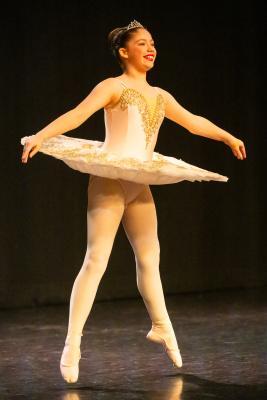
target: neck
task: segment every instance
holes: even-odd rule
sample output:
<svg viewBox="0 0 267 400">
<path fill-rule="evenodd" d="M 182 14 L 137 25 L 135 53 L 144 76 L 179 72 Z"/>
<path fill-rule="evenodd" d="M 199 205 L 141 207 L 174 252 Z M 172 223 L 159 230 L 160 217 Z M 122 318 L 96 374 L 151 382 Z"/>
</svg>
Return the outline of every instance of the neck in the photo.
<svg viewBox="0 0 267 400">
<path fill-rule="evenodd" d="M 124 71 L 125 72 L 121 75 L 124 76 L 128 79 L 133 81 L 137 81 L 141 83 L 147 83 L 146 76 L 146 72 L 144 71 L 139 71 L 133 68 L 129 67 Z"/>
</svg>

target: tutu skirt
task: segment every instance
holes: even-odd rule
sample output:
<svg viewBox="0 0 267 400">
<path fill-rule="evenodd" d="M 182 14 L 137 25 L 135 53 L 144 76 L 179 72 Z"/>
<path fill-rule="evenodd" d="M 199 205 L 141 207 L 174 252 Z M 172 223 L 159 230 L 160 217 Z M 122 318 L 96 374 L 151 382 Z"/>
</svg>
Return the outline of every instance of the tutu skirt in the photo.
<svg viewBox="0 0 267 400">
<path fill-rule="evenodd" d="M 134 157 L 121 157 L 116 154 L 109 151 L 105 151 L 101 149 L 104 142 L 71 137 L 62 134 L 44 140 L 39 150 L 41 152 L 61 160 L 72 169 L 85 173 L 115 179 L 121 179 L 151 185 L 159 185 L 177 183 L 183 181 L 214 181 L 227 182 L 229 178 L 214 172 L 203 169 L 185 162 L 181 159 L 164 155 L 154 151 L 151 160 L 144 160 Z M 23 146 L 30 136 L 26 136 L 20 139 Z"/>
</svg>

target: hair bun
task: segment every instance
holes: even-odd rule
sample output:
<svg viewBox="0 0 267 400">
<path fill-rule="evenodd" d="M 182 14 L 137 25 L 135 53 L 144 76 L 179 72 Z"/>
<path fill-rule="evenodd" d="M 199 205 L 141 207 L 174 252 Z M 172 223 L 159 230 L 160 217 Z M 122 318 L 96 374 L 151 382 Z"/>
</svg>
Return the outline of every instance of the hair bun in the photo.
<svg viewBox="0 0 267 400">
<path fill-rule="evenodd" d="M 118 27 L 111 31 L 108 35 L 108 41 L 110 45 L 111 49 L 111 51 L 114 47 L 118 48 L 119 45 L 120 47 L 120 38 L 125 31 L 126 31 L 126 27 Z"/>
</svg>

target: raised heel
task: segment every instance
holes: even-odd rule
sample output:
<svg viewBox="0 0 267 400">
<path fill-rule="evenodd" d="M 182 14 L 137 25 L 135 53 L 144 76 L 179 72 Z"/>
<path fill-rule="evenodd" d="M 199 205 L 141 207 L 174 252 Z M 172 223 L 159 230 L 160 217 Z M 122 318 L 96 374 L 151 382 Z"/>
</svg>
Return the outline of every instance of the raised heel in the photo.
<svg viewBox="0 0 267 400">
<path fill-rule="evenodd" d="M 156 333 L 152 331 L 149 331 L 147 335 L 146 336 L 147 339 L 151 341 L 156 343 L 160 343 L 164 344 L 164 340 Z"/>
<path fill-rule="evenodd" d="M 153 342 L 162 344 L 164 348 L 165 351 L 171 360 L 173 364 L 174 367 L 178 367 L 178 368 L 182 367 L 183 364 L 182 359 L 179 348 L 177 347 L 173 347 L 173 346 L 169 344 L 169 345 L 166 343 L 170 342 L 171 335 L 164 335 L 165 337 L 162 336 L 157 333 L 151 329 L 146 336 L 147 339 Z"/>
</svg>

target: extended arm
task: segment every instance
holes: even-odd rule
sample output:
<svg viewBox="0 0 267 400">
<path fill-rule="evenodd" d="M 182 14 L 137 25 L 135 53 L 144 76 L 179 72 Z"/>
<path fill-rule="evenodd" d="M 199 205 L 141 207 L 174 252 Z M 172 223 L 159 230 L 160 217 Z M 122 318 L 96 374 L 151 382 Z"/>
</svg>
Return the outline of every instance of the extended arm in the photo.
<svg viewBox="0 0 267 400">
<path fill-rule="evenodd" d="M 114 81 L 110 78 L 101 82 L 97 85 L 94 88 L 88 95 L 85 99 L 74 108 L 59 117 L 53 121 L 48 125 L 36 134 L 36 135 L 45 139 L 56 135 L 61 134 L 74 129 L 78 127 L 83 123 L 93 114 L 97 111 L 109 104 L 112 99 L 114 92 Z"/>
<path fill-rule="evenodd" d="M 193 134 L 198 135 L 215 140 L 221 141 L 230 147 L 234 155 L 239 159 L 246 158 L 246 154 L 245 147 L 243 142 L 226 131 L 217 126 L 206 118 L 192 113 L 181 106 L 171 94 L 161 88 L 165 99 L 165 116 L 169 119 L 179 124 Z"/>
<path fill-rule="evenodd" d="M 50 137 L 65 133 L 78 127 L 83 123 L 94 113 L 100 109 L 105 107 L 112 101 L 116 92 L 115 81 L 111 77 L 97 84 L 85 99 L 74 108 L 61 115 L 50 123 L 37 133 L 27 140 L 27 147 L 24 149 L 22 157 L 22 162 L 27 162 L 29 152 L 31 157 L 37 153 L 41 145 L 42 141 Z"/>
</svg>

